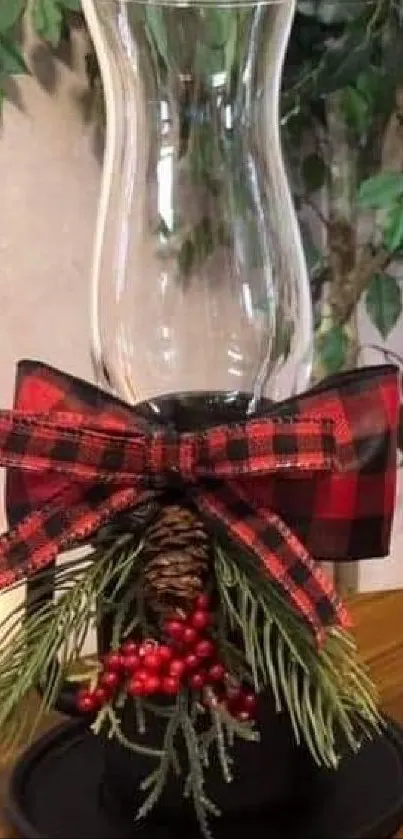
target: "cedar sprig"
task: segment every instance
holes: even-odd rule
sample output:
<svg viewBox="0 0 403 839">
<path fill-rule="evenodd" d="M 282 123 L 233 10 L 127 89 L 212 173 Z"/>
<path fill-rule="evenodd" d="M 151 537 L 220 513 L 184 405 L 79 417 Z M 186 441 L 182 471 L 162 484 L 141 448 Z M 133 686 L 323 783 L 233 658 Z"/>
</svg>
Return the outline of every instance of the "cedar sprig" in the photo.
<svg viewBox="0 0 403 839">
<path fill-rule="evenodd" d="M 158 706 L 147 700 L 136 700 L 142 705 L 140 717 L 149 720 L 152 714 L 166 718 L 166 727 L 163 741 L 159 749 L 151 748 L 133 740 L 129 740 L 123 732 L 117 710 L 110 705 L 103 707 L 92 729 L 98 734 L 102 731 L 107 737 L 115 737 L 122 746 L 135 753 L 157 759 L 157 767 L 142 781 L 141 790 L 146 793 L 146 797 L 137 814 L 137 820 L 145 819 L 158 803 L 166 785 L 169 773 L 173 771 L 178 777 L 182 776 L 184 797 L 192 798 L 201 833 L 204 839 L 213 839 L 209 824 L 209 816 L 219 817 L 220 813 L 217 807 L 207 796 L 204 789 L 206 771 L 209 765 L 209 754 L 214 747 L 222 770 L 224 780 L 230 784 L 232 762 L 230 751 L 236 735 L 247 741 L 256 741 L 260 738 L 252 723 L 236 721 L 221 705 L 204 708 L 186 692 L 182 690 L 173 706 Z M 185 747 L 185 755 L 181 757 L 184 765 L 180 763 L 177 746 L 178 738 Z M 145 732 L 142 725 L 139 734 L 143 736 Z M 204 725 L 210 715 L 210 724 Z M 200 726 L 200 716 L 205 718 Z M 128 697 L 127 702 L 134 701 Z"/>
</svg>

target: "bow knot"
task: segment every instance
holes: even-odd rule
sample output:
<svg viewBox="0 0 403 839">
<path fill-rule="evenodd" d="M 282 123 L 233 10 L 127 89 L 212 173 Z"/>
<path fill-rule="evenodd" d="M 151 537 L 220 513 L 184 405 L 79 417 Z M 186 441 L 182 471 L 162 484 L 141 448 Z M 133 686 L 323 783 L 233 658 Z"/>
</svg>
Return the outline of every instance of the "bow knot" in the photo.
<svg viewBox="0 0 403 839">
<path fill-rule="evenodd" d="M 26 362 L 20 364 L 14 411 L 0 411 L 0 463 L 7 467 L 7 506 L 12 529 L 0 539 L 0 588 L 51 563 L 60 551 L 88 539 L 115 515 L 150 502 L 163 503 L 163 490 L 179 489 L 189 496 L 213 534 L 224 534 L 249 554 L 262 574 L 268 575 L 292 607 L 309 623 L 319 640 L 328 623 L 348 624 L 348 615 L 332 585 L 321 569 L 320 560 L 355 559 L 385 555 L 388 551 L 395 496 L 397 426 L 399 403 L 398 377 L 395 368 L 388 366 L 345 374 L 297 398 L 269 406 L 265 415 L 254 419 L 225 422 L 200 429 L 181 431 L 148 418 L 143 409 L 130 407 L 86 383 L 41 364 Z"/>
<path fill-rule="evenodd" d="M 198 449 L 198 438 L 196 434 L 182 433 L 171 428 L 166 430 L 151 433 L 148 446 L 148 472 L 151 479 L 151 484 L 157 488 L 181 487 L 195 482 L 197 473 Z"/>
<path fill-rule="evenodd" d="M 153 432 L 144 442 L 145 448 L 148 452 L 146 472 L 157 485 L 171 485 L 172 481 L 191 484 L 209 478 L 227 480 L 244 475 L 253 476 L 277 474 L 286 471 L 293 472 L 327 472 L 333 469 L 339 469 L 341 462 L 339 444 L 343 437 L 341 419 L 338 423 L 328 418 L 312 417 L 305 419 L 285 416 L 220 425 L 196 432 L 178 432 L 174 429 Z M 140 474 L 139 463 L 133 462 L 132 467 L 134 478 Z"/>
</svg>

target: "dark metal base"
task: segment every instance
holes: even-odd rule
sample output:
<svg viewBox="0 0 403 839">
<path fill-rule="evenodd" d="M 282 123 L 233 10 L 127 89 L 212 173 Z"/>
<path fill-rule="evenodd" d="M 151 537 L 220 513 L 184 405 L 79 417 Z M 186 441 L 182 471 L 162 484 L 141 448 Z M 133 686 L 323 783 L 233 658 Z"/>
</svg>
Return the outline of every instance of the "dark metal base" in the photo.
<svg viewBox="0 0 403 839">
<path fill-rule="evenodd" d="M 8 817 L 20 836 L 29 839 L 153 839 L 200 839 L 197 824 L 182 817 L 167 819 L 163 812 L 156 812 L 144 822 L 136 824 L 133 813 L 122 813 L 114 802 L 108 801 L 107 790 L 103 789 L 104 754 L 102 742 L 88 731 L 82 722 L 73 721 L 63 725 L 40 740 L 22 756 L 11 777 L 6 808 Z M 338 771 L 313 770 L 304 796 L 305 806 L 289 802 L 280 808 L 245 814 L 239 819 L 222 817 L 212 821 L 211 828 L 216 839 L 232 839 L 243 836 L 253 839 L 368 839 L 390 839 L 403 823 L 403 730 L 389 721 L 384 734 L 365 744 L 359 754 L 344 759 Z"/>
</svg>

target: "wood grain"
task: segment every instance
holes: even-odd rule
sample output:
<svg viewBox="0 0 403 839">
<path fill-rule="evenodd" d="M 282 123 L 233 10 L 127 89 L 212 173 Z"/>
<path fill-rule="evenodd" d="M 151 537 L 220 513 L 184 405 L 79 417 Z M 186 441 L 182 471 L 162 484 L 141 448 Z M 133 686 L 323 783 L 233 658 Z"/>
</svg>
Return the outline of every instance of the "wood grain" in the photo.
<svg viewBox="0 0 403 839">
<path fill-rule="evenodd" d="M 373 675 L 379 686 L 383 707 L 387 713 L 403 724 L 403 592 L 392 592 L 380 595 L 358 597 L 350 605 L 355 621 L 357 638 L 363 655 L 370 667 Z M 0 818 L 0 839 L 14 839 L 15 835 L 5 820 Z M 4 791 L 7 778 L 7 766 L 1 774 L 0 790 Z M 403 839 L 403 828 L 398 835 L 399 839 Z M 46 726 L 52 723 L 48 721 Z"/>
</svg>

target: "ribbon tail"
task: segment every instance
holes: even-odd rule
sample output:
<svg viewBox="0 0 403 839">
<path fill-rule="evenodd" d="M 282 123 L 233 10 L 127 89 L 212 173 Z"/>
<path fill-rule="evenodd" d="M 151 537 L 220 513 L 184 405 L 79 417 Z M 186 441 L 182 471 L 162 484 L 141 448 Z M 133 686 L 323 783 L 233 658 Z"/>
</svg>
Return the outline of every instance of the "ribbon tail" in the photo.
<svg viewBox="0 0 403 839">
<path fill-rule="evenodd" d="M 149 500 L 154 494 L 149 492 L 140 494 L 137 488 L 114 489 L 110 484 L 99 484 L 86 489 L 81 485 L 71 485 L 53 498 L 51 502 L 38 511 L 27 515 L 14 527 L 0 538 L 0 589 L 5 588 L 49 566 L 61 551 L 71 548 L 86 541 L 116 514 Z"/>
<path fill-rule="evenodd" d="M 227 535 L 258 560 L 263 570 L 278 588 L 289 603 L 311 626 L 319 644 L 323 641 L 326 626 L 333 624 L 346 628 L 351 624 L 348 612 L 336 592 L 330 579 L 283 520 L 274 513 L 256 509 L 250 499 L 237 486 L 236 490 L 228 484 L 215 485 L 213 492 L 195 490 L 193 497 L 201 514 L 218 525 L 224 526 Z"/>
</svg>

